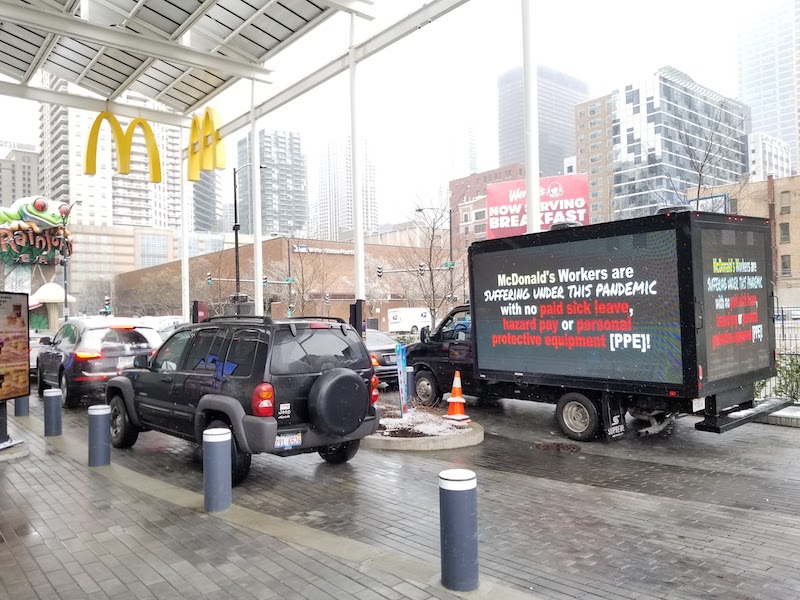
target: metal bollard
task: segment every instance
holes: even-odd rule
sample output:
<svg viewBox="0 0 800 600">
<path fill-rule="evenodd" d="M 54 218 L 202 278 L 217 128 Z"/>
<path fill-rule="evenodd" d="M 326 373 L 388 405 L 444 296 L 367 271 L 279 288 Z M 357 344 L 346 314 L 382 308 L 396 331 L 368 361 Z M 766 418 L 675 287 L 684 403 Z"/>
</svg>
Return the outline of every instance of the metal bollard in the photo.
<svg viewBox="0 0 800 600">
<path fill-rule="evenodd" d="M 203 434 L 203 462 L 204 484 L 204 507 L 206 512 L 214 512 L 228 510 L 231 505 L 232 492 L 231 453 L 231 430 L 223 428 L 206 429 Z"/>
<path fill-rule="evenodd" d="M 110 443 L 110 416 L 111 410 L 109 405 L 93 405 L 88 408 L 89 424 L 88 463 L 89 467 L 96 466 L 110 465 L 111 444 Z"/>
<path fill-rule="evenodd" d="M 406 379 L 407 393 L 406 398 L 410 401 L 414 398 L 415 394 L 415 389 L 414 382 L 415 384 L 414 366 L 406 366 Z"/>
<path fill-rule="evenodd" d="M 60 389 L 48 389 L 44 391 L 44 436 L 58 436 L 62 435 L 62 395 Z"/>
<path fill-rule="evenodd" d="M 22 396 L 14 399 L 14 416 L 19 417 L 29 416 L 29 396 Z"/>
<path fill-rule="evenodd" d="M 440 504 L 441 552 L 442 585 L 448 589 L 456 591 L 471 591 L 477 589 L 479 583 L 477 516 L 477 478 L 474 472 L 464 469 L 451 469 L 439 472 Z"/>
</svg>

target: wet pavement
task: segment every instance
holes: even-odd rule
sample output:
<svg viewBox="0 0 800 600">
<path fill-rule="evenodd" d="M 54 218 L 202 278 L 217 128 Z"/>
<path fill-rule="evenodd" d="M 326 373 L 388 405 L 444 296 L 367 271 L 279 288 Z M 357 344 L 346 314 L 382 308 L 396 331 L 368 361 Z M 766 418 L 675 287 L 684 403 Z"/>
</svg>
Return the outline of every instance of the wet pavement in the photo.
<svg viewBox="0 0 800 600">
<path fill-rule="evenodd" d="M 438 473 L 445 468 L 464 467 L 477 472 L 479 492 L 481 572 L 521 591 L 533 591 L 539 598 L 732 598 L 800 598 L 800 437 L 796 429 L 752 423 L 722 435 L 696 432 L 691 416 L 677 421 L 670 431 L 648 438 L 630 438 L 617 442 L 569 443 L 557 429 L 552 406 L 506 400 L 496 407 L 467 406 L 469 414 L 486 429 L 486 442 L 476 447 L 432 452 L 362 451 L 347 465 L 327 465 L 316 454 L 283 458 L 256 455 L 249 478 L 233 492 L 233 504 L 319 530 L 428 561 L 439 561 Z M 148 431 L 131 450 L 112 450 L 112 461 L 144 475 L 202 494 L 203 482 L 199 449 L 191 443 Z M 86 407 L 64 413 L 64 435 L 83 440 L 87 437 Z M 40 400 L 31 396 L 31 414 L 43 419 Z M 0 476 L 7 476 L 8 468 L 0 464 Z"/>
</svg>

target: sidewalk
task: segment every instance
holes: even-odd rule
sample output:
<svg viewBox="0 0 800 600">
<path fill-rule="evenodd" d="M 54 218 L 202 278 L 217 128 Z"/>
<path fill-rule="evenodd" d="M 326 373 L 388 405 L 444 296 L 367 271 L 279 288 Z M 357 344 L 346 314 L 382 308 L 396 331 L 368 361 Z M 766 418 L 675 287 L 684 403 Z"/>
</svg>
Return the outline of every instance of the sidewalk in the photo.
<svg viewBox="0 0 800 600">
<path fill-rule="evenodd" d="M 363 600 L 393 599 L 518 598 L 531 597 L 483 579 L 480 591 L 467 595 L 447 592 L 439 583 L 439 565 L 239 507 L 213 516 L 203 513 L 203 496 L 113 464 L 107 467 L 90 468 L 86 465 L 87 445 L 67 436 L 43 438 L 43 423 L 35 417 L 9 417 L 9 434 L 24 439 L 30 455 L 0 464 L 0 599 L 133 599 L 156 598 L 264 599 L 319 600 L 355 598 Z"/>
</svg>

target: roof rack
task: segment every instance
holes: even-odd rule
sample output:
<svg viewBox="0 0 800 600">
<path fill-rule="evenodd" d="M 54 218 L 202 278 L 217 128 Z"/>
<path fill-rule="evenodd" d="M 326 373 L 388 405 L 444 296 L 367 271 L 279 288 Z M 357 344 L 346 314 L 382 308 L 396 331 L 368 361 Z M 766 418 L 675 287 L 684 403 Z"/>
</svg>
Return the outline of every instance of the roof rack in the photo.
<svg viewBox="0 0 800 600">
<path fill-rule="evenodd" d="M 199 322 L 204 323 L 209 322 L 217 320 L 234 319 L 238 319 L 245 318 L 262 321 L 267 325 L 273 324 L 273 320 L 269 316 L 247 315 L 221 315 L 217 316 L 211 316 L 207 317 Z"/>
<path fill-rule="evenodd" d="M 289 317 L 290 319 L 295 320 L 306 320 L 329 321 L 339 323 L 346 323 L 343 319 L 338 317 L 322 316 L 300 316 L 298 317 Z"/>
</svg>

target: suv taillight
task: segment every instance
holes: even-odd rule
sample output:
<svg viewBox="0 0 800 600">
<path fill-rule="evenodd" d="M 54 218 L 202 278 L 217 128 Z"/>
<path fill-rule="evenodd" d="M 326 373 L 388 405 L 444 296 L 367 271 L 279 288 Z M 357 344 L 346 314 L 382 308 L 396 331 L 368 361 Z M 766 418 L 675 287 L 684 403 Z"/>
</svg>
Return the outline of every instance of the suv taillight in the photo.
<svg viewBox="0 0 800 600">
<path fill-rule="evenodd" d="M 84 360 L 102 358 L 102 354 L 98 351 L 76 351 L 74 354 L 75 358 Z"/>
<path fill-rule="evenodd" d="M 254 390 L 252 398 L 252 407 L 254 416 L 265 417 L 272 417 L 274 414 L 274 387 L 269 383 L 260 383 Z"/>
<path fill-rule="evenodd" d="M 370 402 L 373 403 L 377 402 L 379 398 L 379 394 L 378 390 L 379 380 L 377 376 L 373 374 L 371 380 L 371 393 Z"/>
<path fill-rule="evenodd" d="M 380 364 L 378 360 L 374 354 L 370 354 L 370 356 L 371 362 L 373 366 L 380 366 Z"/>
</svg>

